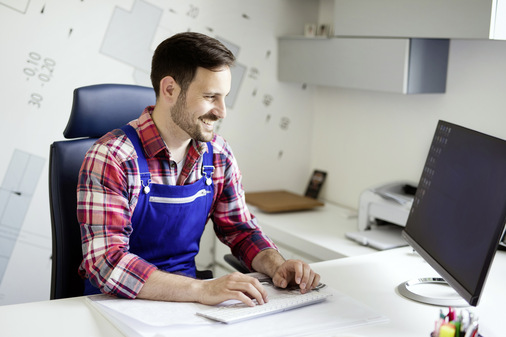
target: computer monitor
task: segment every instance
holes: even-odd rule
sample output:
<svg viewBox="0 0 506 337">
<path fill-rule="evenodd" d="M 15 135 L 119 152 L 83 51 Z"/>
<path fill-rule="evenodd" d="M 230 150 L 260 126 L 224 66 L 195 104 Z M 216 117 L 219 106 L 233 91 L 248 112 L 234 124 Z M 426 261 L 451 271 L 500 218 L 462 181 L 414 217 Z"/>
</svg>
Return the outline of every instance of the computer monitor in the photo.
<svg viewBox="0 0 506 337">
<path fill-rule="evenodd" d="M 440 120 L 437 126 L 403 235 L 407 241 L 469 305 L 477 306 L 490 267 L 503 234 L 506 217 L 506 141 L 453 124 Z M 430 277 L 401 284 L 398 289 L 404 295 L 416 300 L 438 305 L 450 305 L 456 304 L 443 298 L 424 296 L 409 290 L 409 286 L 419 283 L 437 283 L 444 280 Z"/>
</svg>

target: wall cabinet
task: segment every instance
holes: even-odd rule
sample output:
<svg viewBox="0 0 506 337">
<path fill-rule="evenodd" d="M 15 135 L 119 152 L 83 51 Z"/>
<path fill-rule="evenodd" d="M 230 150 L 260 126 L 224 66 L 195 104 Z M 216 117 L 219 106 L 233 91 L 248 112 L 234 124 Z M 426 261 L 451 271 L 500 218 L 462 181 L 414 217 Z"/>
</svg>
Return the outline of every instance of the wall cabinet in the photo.
<svg viewBox="0 0 506 337">
<path fill-rule="evenodd" d="M 407 94 L 426 93 L 445 93 L 449 43 L 448 39 L 410 39 L 388 38 L 321 38 L 283 37 L 278 39 L 278 76 L 281 81 L 305 83 L 318 85 L 342 87 Z"/>
<path fill-rule="evenodd" d="M 317 0 L 314 8 L 319 7 L 320 23 L 330 23 L 333 27 L 333 39 L 319 38 L 285 37 L 278 39 L 278 78 L 282 81 L 408 94 L 429 93 L 445 93 L 448 58 L 449 39 L 491 39 L 506 40 L 506 0 Z"/>
<path fill-rule="evenodd" d="M 334 0 L 334 35 L 339 36 L 396 37 L 423 38 L 456 38 L 479 39 L 506 39 L 506 0 Z"/>
</svg>

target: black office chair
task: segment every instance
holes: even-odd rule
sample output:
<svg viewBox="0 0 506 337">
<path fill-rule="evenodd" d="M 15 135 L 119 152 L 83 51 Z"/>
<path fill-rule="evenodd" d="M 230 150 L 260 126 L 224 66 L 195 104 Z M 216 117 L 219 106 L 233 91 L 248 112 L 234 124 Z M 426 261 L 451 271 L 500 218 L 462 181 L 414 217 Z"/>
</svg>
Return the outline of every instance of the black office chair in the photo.
<svg viewBox="0 0 506 337">
<path fill-rule="evenodd" d="M 224 256 L 224 260 L 231 266 L 238 271 L 242 273 L 250 273 L 250 270 L 238 259 L 232 254 L 225 254 Z"/>
<path fill-rule="evenodd" d="M 76 214 L 76 189 L 79 170 L 86 152 L 97 139 L 109 131 L 121 127 L 130 121 L 139 117 L 141 113 L 146 106 L 155 104 L 155 94 L 152 88 L 131 85 L 111 84 L 100 84 L 75 89 L 73 103 L 70 117 L 64 133 L 64 137 L 72 140 L 57 141 L 50 146 L 49 189 L 52 230 L 52 269 L 50 298 L 54 299 L 81 296 L 84 288 L 83 280 L 78 275 L 78 267 L 82 260 L 82 254 L 80 230 Z"/>
</svg>

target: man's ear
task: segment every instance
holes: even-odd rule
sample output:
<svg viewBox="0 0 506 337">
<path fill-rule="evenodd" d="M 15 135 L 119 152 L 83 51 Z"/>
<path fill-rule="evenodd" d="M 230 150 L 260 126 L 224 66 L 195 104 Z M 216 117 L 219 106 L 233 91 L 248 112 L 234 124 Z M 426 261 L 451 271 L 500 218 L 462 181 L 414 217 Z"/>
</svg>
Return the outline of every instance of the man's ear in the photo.
<svg viewBox="0 0 506 337">
<path fill-rule="evenodd" d="M 176 81 L 171 76 L 167 76 L 163 78 L 162 78 L 160 82 L 160 97 L 169 103 L 173 104 L 176 102 L 180 92 L 180 87 Z"/>
</svg>

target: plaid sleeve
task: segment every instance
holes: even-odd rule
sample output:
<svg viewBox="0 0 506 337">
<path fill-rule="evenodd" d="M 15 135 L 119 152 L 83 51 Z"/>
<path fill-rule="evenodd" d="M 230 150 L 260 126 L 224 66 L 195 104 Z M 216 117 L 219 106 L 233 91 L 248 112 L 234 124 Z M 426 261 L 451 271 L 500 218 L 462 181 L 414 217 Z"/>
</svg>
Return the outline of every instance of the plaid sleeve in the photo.
<svg viewBox="0 0 506 337">
<path fill-rule="evenodd" d="M 125 141 L 125 137 L 117 137 L 114 141 L 107 143 L 99 141 L 88 151 L 80 171 L 77 190 L 77 215 L 81 230 L 83 258 L 79 274 L 90 279 L 91 283 L 98 287 L 102 292 L 120 297 L 135 298 L 147 279 L 156 267 L 137 256 L 128 252 L 129 248 L 129 235 L 133 229 L 130 222 L 132 208 L 131 202 L 141 186 L 136 186 L 135 182 L 130 181 L 128 172 L 136 169 L 134 160 L 128 160 L 132 153 L 125 153 L 122 147 Z"/>
<path fill-rule="evenodd" d="M 237 257 L 245 266 L 252 270 L 252 261 L 257 254 L 261 251 L 268 248 L 277 249 L 276 245 L 262 231 L 255 217 L 250 213 L 245 201 L 245 196 L 241 181 L 242 176 L 236 161 L 230 148 L 225 141 L 220 152 L 215 158 L 215 172 L 218 182 L 215 186 L 217 190 L 216 202 L 212 218 L 214 225 L 215 232 L 220 240 L 231 248 L 233 255 Z"/>
</svg>

